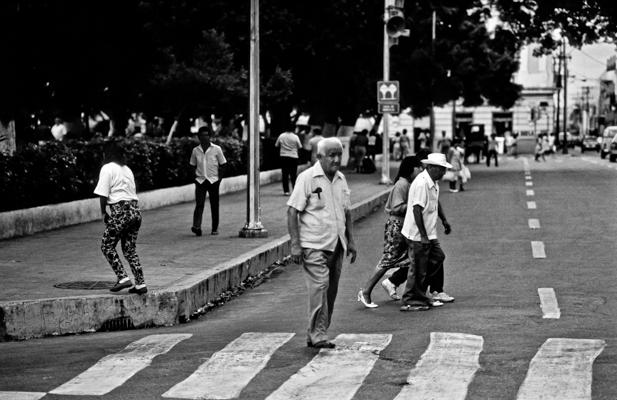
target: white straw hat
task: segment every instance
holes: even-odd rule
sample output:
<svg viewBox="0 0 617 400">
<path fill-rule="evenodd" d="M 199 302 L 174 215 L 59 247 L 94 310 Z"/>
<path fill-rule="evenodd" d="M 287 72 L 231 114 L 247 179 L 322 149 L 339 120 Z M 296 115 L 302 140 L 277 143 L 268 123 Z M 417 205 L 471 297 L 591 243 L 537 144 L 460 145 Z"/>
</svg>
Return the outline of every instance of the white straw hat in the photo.
<svg viewBox="0 0 617 400">
<path fill-rule="evenodd" d="M 423 164 L 427 165 L 427 164 L 440 166 L 446 168 L 452 168 L 452 165 L 447 162 L 445 154 L 439 153 L 430 153 L 427 159 L 420 160 Z"/>
</svg>

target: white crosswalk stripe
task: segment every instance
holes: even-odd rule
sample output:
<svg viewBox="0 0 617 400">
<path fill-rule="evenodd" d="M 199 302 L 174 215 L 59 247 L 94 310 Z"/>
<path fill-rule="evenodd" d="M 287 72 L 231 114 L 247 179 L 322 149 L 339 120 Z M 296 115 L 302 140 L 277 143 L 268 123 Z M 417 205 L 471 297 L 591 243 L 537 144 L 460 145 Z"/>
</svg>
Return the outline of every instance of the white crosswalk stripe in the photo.
<svg viewBox="0 0 617 400">
<path fill-rule="evenodd" d="M 540 223 L 539 219 L 528 219 L 528 225 L 530 229 L 540 229 Z"/>
<path fill-rule="evenodd" d="M 221 350 L 215 353 L 208 361 L 203 364 L 190 376 L 162 395 L 165 397 L 187 399 L 232 399 L 238 397 L 246 385 L 264 368 L 274 352 L 294 336 L 294 333 L 244 333 Z"/>
<path fill-rule="evenodd" d="M 550 338 L 544 343 L 531 361 L 525 380 L 519 389 L 517 400 L 591 400 L 592 370 L 594 360 L 602 351 L 605 345 L 604 340 L 576 339 Z"/>
<path fill-rule="evenodd" d="M 366 377 L 370 373 L 382 350 L 391 342 L 392 334 L 341 334 L 333 341 L 337 344 L 337 349 L 323 349 L 307 364 L 269 396 L 266 400 L 287 400 L 291 399 L 298 400 L 348 400 L 352 398 Z"/>
<path fill-rule="evenodd" d="M 480 366 L 479 357 L 483 347 L 483 338 L 479 336 L 460 333 L 432 332 L 429 346 L 410 374 L 407 380 L 408 385 L 396 396 L 395 400 L 421 399 L 442 400 L 464 400 L 466 396 L 468 387 Z"/>
<path fill-rule="evenodd" d="M 541 304 L 541 309 L 543 313 L 543 318 L 548 319 L 560 319 L 560 311 L 556 297 L 555 292 L 553 288 L 538 288 L 538 293 L 540 298 Z"/>
<path fill-rule="evenodd" d="M 546 256 L 544 244 L 542 241 L 532 241 L 531 244 L 532 250 L 532 254 L 533 258 L 546 258 Z"/>
<path fill-rule="evenodd" d="M 533 182 L 531 181 L 527 181 L 526 183 L 525 181 L 525 185 L 529 187 L 532 187 L 533 186 Z"/>
<path fill-rule="evenodd" d="M 99 396 L 108 393 L 123 384 L 134 375 L 151 364 L 153 358 L 166 353 L 181 341 L 190 338 L 193 334 L 162 334 L 147 336 L 130 344 L 121 352 L 104 357 L 86 371 L 50 392 L 54 394 L 71 395 L 84 395 Z"/>
<path fill-rule="evenodd" d="M 44 397 L 48 393 L 42 392 L 28 392 L 6 391 L 0 391 L 0 400 L 38 400 Z"/>
<path fill-rule="evenodd" d="M 535 194 L 534 190 L 528 189 L 530 190 L 526 190 L 526 195 L 529 196 L 535 196 Z"/>
<path fill-rule="evenodd" d="M 528 201 L 527 204 L 527 208 L 530 209 L 537 209 L 537 206 L 535 201 Z"/>
</svg>

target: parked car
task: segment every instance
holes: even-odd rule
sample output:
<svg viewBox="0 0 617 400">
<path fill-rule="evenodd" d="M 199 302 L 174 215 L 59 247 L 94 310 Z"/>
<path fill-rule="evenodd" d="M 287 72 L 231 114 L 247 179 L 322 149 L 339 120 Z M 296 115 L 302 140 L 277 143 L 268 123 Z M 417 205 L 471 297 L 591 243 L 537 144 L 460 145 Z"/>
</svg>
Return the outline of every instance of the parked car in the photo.
<svg viewBox="0 0 617 400">
<path fill-rule="evenodd" d="M 596 136 L 589 135 L 585 135 L 582 140 L 581 143 L 581 151 L 584 152 L 588 150 L 599 152 L 600 151 L 601 143 L 601 138 L 600 138 Z"/>
<path fill-rule="evenodd" d="M 601 144 L 600 155 L 603 160 L 610 152 L 611 148 L 610 150 L 611 143 L 613 139 L 617 133 L 617 126 L 607 126 L 604 130 L 602 137 L 602 142 Z"/>
</svg>

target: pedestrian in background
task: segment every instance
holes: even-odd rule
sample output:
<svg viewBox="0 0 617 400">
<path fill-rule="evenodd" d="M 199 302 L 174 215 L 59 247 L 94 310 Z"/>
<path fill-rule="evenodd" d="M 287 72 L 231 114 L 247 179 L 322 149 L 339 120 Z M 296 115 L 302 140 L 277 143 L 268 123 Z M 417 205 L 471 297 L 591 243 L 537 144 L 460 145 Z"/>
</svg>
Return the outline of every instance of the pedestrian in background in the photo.
<svg viewBox="0 0 617 400">
<path fill-rule="evenodd" d="M 374 130 L 371 130 L 368 137 L 368 141 L 367 152 L 369 157 L 374 161 L 377 153 L 377 136 Z"/>
<path fill-rule="evenodd" d="M 535 161 L 539 163 L 539 159 L 541 156 L 543 161 L 546 161 L 544 152 L 543 141 L 541 137 L 538 137 L 536 141 L 535 150 Z"/>
<path fill-rule="evenodd" d="M 60 141 L 64 140 L 63 139 L 67 134 L 67 129 L 65 124 L 60 117 L 56 117 L 53 125 L 51 128 L 51 133 L 55 140 Z"/>
<path fill-rule="evenodd" d="M 289 187 L 291 181 L 292 190 L 296 181 L 299 151 L 302 147 L 302 144 L 298 136 L 290 130 L 279 134 L 274 146 L 279 147 L 279 151 L 282 174 L 282 180 L 283 192 L 285 196 L 289 196 L 290 192 Z"/>
<path fill-rule="evenodd" d="M 136 243 L 142 219 L 138 203 L 135 181 L 132 171 L 126 164 L 123 150 L 117 141 L 108 141 L 104 147 L 104 155 L 106 162 L 100 170 L 99 178 L 94 193 L 99 196 L 101 212 L 105 226 L 101 247 L 102 252 L 116 275 L 118 281 L 109 291 L 116 292 L 129 287 L 128 293 L 145 294 L 147 290 L 141 265 L 136 250 Z M 135 280 L 135 284 L 132 283 L 123 266 L 116 249 L 117 243 L 121 241 L 121 246 L 124 256 L 128 262 Z M 106 212 L 109 206 L 110 213 Z"/>
<path fill-rule="evenodd" d="M 401 160 L 410 155 L 410 151 L 411 143 L 406 129 L 403 129 L 399 142 L 400 150 L 400 157 L 399 159 Z"/>
<path fill-rule="evenodd" d="M 220 176 L 221 172 L 220 169 L 225 167 L 227 162 L 220 146 L 211 143 L 212 130 L 209 125 L 203 125 L 198 130 L 198 138 L 201 144 L 193 148 L 190 160 L 190 165 L 195 167 L 195 199 L 196 203 L 193 215 L 193 222 L 191 230 L 196 236 L 202 236 L 202 231 L 201 227 L 205 202 L 207 193 L 209 195 L 212 223 L 211 235 L 218 235 L 219 215 L 219 191 L 221 180 Z"/>
<path fill-rule="evenodd" d="M 458 146 L 459 146 L 456 141 L 453 145 L 448 148 L 447 153 L 447 160 L 452 166 L 451 170 L 454 176 L 452 180 L 449 183 L 449 191 L 456 194 L 459 190 L 464 192 L 463 179 L 463 156 Z M 457 189 L 457 183 L 459 183 L 459 189 Z"/>
<path fill-rule="evenodd" d="M 492 157 L 494 157 L 495 163 L 495 167 L 498 167 L 498 160 L 496 134 L 491 134 L 489 141 L 488 139 L 487 148 L 487 154 L 486 163 L 487 167 L 490 167 L 490 161 Z"/>
<path fill-rule="evenodd" d="M 296 185 L 287 203 L 288 207 L 287 215 L 289 232 L 291 239 L 291 253 L 294 263 L 303 263 L 308 292 L 309 320 L 307 334 L 307 346 L 319 348 L 332 348 L 336 346 L 328 340 L 327 330 L 331 322 L 345 251 L 351 258 L 351 263 L 355 262 L 356 254 L 350 209 L 350 192 L 345 177 L 339 170 L 342 157 L 342 144 L 338 138 L 325 138 L 318 143 L 318 162 L 300 174 Z"/>
<path fill-rule="evenodd" d="M 403 225 L 402 234 L 408 239 L 414 267 L 409 273 L 403 297 L 401 311 L 422 311 L 434 307 L 442 306 L 444 301 L 454 301 L 454 299 L 443 292 L 443 264 L 445 257 L 438 240 L 436 226 L 438 216 L 441 220 L 446 234 L 450 233 L 451 227 L 446 218 L 439 201 L 439 186 L 437 182 L 444 176 L 446 169 L 452 167 L 446 160 L 446 156 L 441 153 L 431 153 L 426 160 L 421 160 L 426 169 L 415 178 L 410 187 L 406 217 Z M 430 285 L 433 294 L 427 293 Z"/>
<path fill-rule="evenodd" d="M 408 252 L 408 245 L 401 232 L 407 209 L 407 204 L 409 189 L 413 180 L 423 169 L 423 165 L 418 157 L 410 156 L 402 160 L 392 189 L 389 194 L 385 207 L 387 218 L 385 225 L 383 254 L 375 269 L 373 274 L 359 291 L 356 299 L 367 308 L 374 308 L 379 306 L 371 300 L 371 294 L 374 287 L 390 268 L 398 268 L 391 277 L 383 280 L 381 284 L 388 295 L 394 300 L 401 300 L 396 291 L 397 287 L 406 280 L 411 262 Z"/>
<path fill-rule="evenodd" d="M 357 173 L 362 172 L 362 165 L 364 158 L 366 155 L 369 142 L 367 135 L 368 135 L 368 130 L 362 130 L 357 136 L 354 141 L 354 147 L 353 145 L 354 153 L 355 169 Z"/>
<path fill-rule="evenodd" d="M 322 136 L 322 132 L 320 128 L 315 128 L 313 131 L 313 135 L 309 141 L 310 149 L 311 153 L 310 164 L 313 165 L 317 160 L 317 154 L 318 144 L 324 137 Z"/>
</svg>

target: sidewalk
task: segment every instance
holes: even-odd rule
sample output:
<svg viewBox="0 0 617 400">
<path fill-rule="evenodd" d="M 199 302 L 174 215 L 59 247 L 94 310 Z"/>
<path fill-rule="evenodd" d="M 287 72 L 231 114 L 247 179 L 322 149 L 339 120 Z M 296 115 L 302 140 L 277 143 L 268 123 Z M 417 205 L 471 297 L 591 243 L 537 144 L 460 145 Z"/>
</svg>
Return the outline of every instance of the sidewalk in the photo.
<svg viewBox="0 0 617 400">
<path fill-rule="evenodd" d="M 210 236 L 210 216 L 208 203 L 204 215 L 203 237 L 197 237 L 190 232 L 194 203 L 185 203 L 144 212 L 138 243 L 138 249 L 149 291 L 146 296 L 127 295 L 126 291 L 113 295 L 107 289 L 116 279 L 100 251 L 100 243 L 103 226 L 102 222 L 88 223 L 16 239 L 0 241 L 0 340 L 15 339 L 90 331 L 95 331 L 107 322 L 121 318 L 129 318 L 132 326 L 165 325 L 177 323 L 180 318 L 188 316 L 224 291 L 239 284 L 243 279 L 264 269 L 288 253 L 288 242 L 286 220 L 286 197 L 282 195 L 281 183 L 274 183 L 261 188 L 261 219 L 270 236 L 264 239 L 242 239 L 237 236 L 245 222 L 246 208 L 246 191 L 221 196 L 220 205 L 221 222 L 218 236 Z M 378 184 L 380 176 L 378 172 L 371 175 L 347 174 L 355 210 L 353 219 L 359 219 L 381 207 L 390 189 Z M 56 288 L 54 285 L 76 282 L 82 286 L 87 282 L 97 283 L 104 288 L 97 290 Z M 128 272 L 128 264 L 122 259 Z"/>
</svg>

